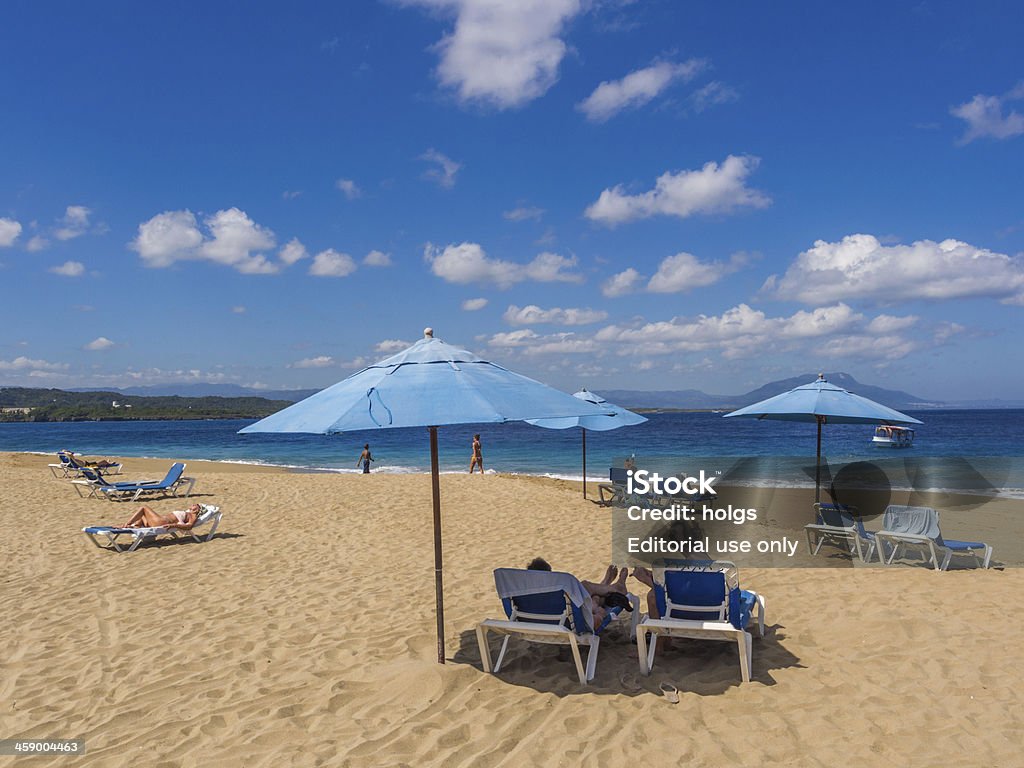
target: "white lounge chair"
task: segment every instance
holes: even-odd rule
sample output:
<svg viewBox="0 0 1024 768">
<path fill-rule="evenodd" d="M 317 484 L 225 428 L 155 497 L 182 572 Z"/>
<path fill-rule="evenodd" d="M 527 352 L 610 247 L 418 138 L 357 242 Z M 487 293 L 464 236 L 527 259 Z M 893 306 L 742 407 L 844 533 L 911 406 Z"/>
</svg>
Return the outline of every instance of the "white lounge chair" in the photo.
<svg viewBox="0 0 1024 768">
<path fill-rule="evenodd" d="M 866 530 L 855 507 L 824 503 L 814 504 L 817 511 L 816 523 L 805 525 L 809 549 L 812 555 L 817 555 L 823 545 L 827 543 L 856 555 L 861 562 L 867 562 L 871 560 L 876 543 L 874 533 Z"/>
<path fill-rule="evenodd" d="M 935 570 L 947 571 L 953 555 L 971 556 L 983 568 L 989 567 L 993 551 L 991 546 L 982 542 L 972 542 L 944 539 L 939 528 L 939 514 L 934 508 L 898 505 L 889 505 L 883 516 L 883 529 L 874 535 L 880 547 L 887 542 L 892 548 L 887 558 L 879 548 L 879 559 L 884 565 L 892 564 L 898 554 L 910 548 L 920 550 L 926 561 L 930 561 Z"/>
<path fill-rule="evenodd" d="M 200 505 L 201 509 L 196 522 L 191 529 L 185 530 L 165 527 L 127 528 L 104 526 L 90 526 L 82 529 L 89 539 L 100 549 L 111 549 L 117 552 L 132 552 L 144 542 L 153 540 L 163 535 L 167 535 L 173 538 L 190 536 L 197 542 L 208 541 L 214 536 L 222 516 L 220 508 L 214 505 Z M 199 530 L 210 524 L 210 531 L 204 532 Z M 125 538 L 128 542 L 121 542 Z"/>
<path fill-rule="evenodd" d="M 655 598 L 661 618 L 643 617 L 637 629 L 637 648 L 641 674 L 649 675 L 654 663 L 657 637 L 661 636 L 736 642 L 738 649 L 742 680 L 749 683 L 752 664 L 752 638 L 747 628 L 755 615 L 758 635 L 764 637 L 765 599 L 757 593 L 739 589 L 738 569 L 733 563 L 726 561 L 678 561 L 668 566 L 653 568 Z"/>
<path fill-rule="evenodd" d="M 511 636 L 538 643 L 567 645 L 571 648 L 580 683 L 586 685 L 595 675 L 601 633 L 611 621 L 625 612 L 631 617 L 631 637 L 635 635 L 639 612 L 639 599 L 634 595 L 626 595 L 633 607 L 631 612 L 618 608 L 610 609 L 603 622 L 594 628 L 591 597 L 575 577 L 567 573 L 503 568 L 494 571 L 495 584 L 507 616 L 507 620 L 486 619 L 477 626 L 476 633 L 484 671 L 497 673 L 501 668 Z M 504 635 L 497 660 L 492 666 L 488 637 L 489 633 Z M 586 667 L 582 661 L 580 646 L 589 646 Z"/>
</svg>

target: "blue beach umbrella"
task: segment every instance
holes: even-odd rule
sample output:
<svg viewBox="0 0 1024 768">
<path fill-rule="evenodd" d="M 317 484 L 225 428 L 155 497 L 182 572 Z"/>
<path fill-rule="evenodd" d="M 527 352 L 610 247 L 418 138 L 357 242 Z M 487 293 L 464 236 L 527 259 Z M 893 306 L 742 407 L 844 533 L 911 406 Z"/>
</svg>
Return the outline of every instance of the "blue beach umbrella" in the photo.
<svg viewBox="0 0 1024 768">
<path fill-rule="evenodd" d="M 816 381 L 727 414 L 723 418 L 742 417 L 771 420 L 817 422 L 817 437 L 815 502 L 820 502 L 821 432 L 825 423 L 869 423 L 894 425 L 921 424 L 921 421 L 864 397 L 855 394 L 828 382 L 822 373 Z"/>
<path fill-rule="evenodd" d="M 583 495 L 586 499 L 586 433 L 588 429 L 594 431 L 606 431 L 647 422 L 647 418 L 619 406 L 609 403 L 600 396 L 583 388 L 572 396 L 609 411 L 609 415 L 601 414 L 550 419 L 531 419 L 526 421 L 533 425 L 550 429 L 566 429 L 576 427 L 582 428 L 582 451 Z"/>
<path fill-rule="evenodd" d="M 530 419 L 590 416 L 607 417 L 611 412 L 501 367 L 433 337 L 433 329 L 427 328 L 422 339 L 400 353 L 365 368 L 334 385 L 240 430 L 240 433 L 312 433 L 321 434 L 390 428 L 428 427 L 431 459 L 437 622 L 438 662 L 444 664 L 443 588 L 437 426 L 447 425 L 523 421 Z"/>
</svg>

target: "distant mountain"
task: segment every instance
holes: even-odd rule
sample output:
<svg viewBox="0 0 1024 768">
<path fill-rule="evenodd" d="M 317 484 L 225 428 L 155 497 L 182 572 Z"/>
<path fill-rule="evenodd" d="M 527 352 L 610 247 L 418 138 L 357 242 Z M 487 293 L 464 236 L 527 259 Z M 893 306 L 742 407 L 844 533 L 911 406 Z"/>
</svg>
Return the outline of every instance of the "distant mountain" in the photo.
<svg viewBox="0 0 1024 768">
<path fill-rule="evenodd" d="M 179 396 L 184 397 L 256 397 L 272 400 L 286 400 L 290 402 L 297 402 L 321 390 L 318 389 L 266 390 L 232 384 L 194 383 L 196 384 L 174 384 L 117 388 L 108 387 L 100 388 L 70 388 L 65 391 L 80 392 L 108 391 L 126 395 L 153 397 Z"/>
<path fill-rule="evenodd" d="M 748 392 L 736 395 L 715 395 L 696 390 L 663 391 L 601 390 L 600 394 L 611 402 L 629 408 L 732 409 L 743 407 L 790 390 L 800 385 L 812 382 L 817 378 L 817 374 L 807 374 L 786 379 L 775 381 Z M 861 383 L 849 374 L 841 372 L 825 374 L 827 380 L 851 391 L 898 410 L 949 407 L 946 403 L 939 401 L 930 401 L 899 390 L 891 390 Z"/>
</svg>

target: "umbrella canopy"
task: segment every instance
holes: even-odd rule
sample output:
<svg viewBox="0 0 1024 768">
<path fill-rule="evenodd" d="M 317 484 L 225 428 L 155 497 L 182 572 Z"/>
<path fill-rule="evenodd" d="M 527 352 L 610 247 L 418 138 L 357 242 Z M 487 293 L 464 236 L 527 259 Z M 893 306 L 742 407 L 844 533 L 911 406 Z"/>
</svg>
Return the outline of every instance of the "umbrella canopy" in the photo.
<svg viewBox="0 0 1024 768">
<path fill-rule="evenodd" d="M 541 418 L 611 417 L 611 410 L 571 396 L 485 360 L 433 337 L 432 329 L 427 328 L 422 339 L 400 353 L 361 370 L 346 379 L 245 428 L 239 433 L 332 433 L 383 428 L 429 427 L 430 436 L 438 642 L 438 661 L 444 664 L 443 594 L 437 425 L 496 423 Z"/>
<path fill-rule="evenodd" d="M 820 476 L 821 430 L 823 424 L 832 423 L 921 424 L 921 421 L 864 397 L 855 394 L 828 382 L 822 373 L 816 381 L 727 414 L 723 418 L 742 417 L 772 420 L 817 422 L 816 484 L 815 497 L 816 504 L 820 499 Z"/>
<path fill-rule="evenodd" d="M 610 403 L 600 396 L 583 388 L 572 396 L 610 411 L 610 415 L 601 414 L 575 417 L 544 419 L 530 419 L 526 421 L 533 425 L 550 429 L 565 429 L 575 427 L 582 427 L 583 495 L 586 499 L 586 430 L 606 431 L 647 422 L 647 418 L 619 406 Z"/>
<path fill-rule="evenodd" d="M 606 431 L 647 422 L 647 418 L 619 406 L 610 403 L 599 395 L 584 389 L 574 393 L 573 397 L 593 404 L 601 408 L 605 413 L 573 417 L 541 419 L 527 419 L 528 423 L 545 428 L 554 429 L 564 429 L 576 427 L 594 431 Z"/>
</svg>

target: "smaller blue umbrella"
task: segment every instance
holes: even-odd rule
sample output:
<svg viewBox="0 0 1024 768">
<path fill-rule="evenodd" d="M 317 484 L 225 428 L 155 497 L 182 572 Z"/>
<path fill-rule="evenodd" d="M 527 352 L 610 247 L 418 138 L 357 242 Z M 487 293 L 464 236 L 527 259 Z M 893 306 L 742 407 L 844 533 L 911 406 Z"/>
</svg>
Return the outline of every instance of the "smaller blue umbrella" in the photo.
<svg viewBox="0 0 1024 768">
<path fill-rule="evenodd" d="M 608 431 L 622 427 L 635 425 L 646 422 L 647 418 L 619 406 L 610 403 L 598 395 L 583 388 L 572 396 L 600 407 L 606 414 L 596 414 L 574 417 L 526 420 L 533 425 L 550 429 L 564 429 L 576 427 L 582 428 L 582 453 L 583 495 L 586 499 L 586 433 L 588 429 L 595 431 Z"/>
<path fill-rule="evenodd" d="M 817 422 L 817 438 L 815 503 L 820 501 L 821 439 L 822 425 L 828 423 L 878 423 L 891 425 L 922 424 L 919 420 L 830 383 L 825 378 L 821 373 L 816 381 L 727 414 L 723 418 L 740 417 L 773 420 Z"/>
</svg>

